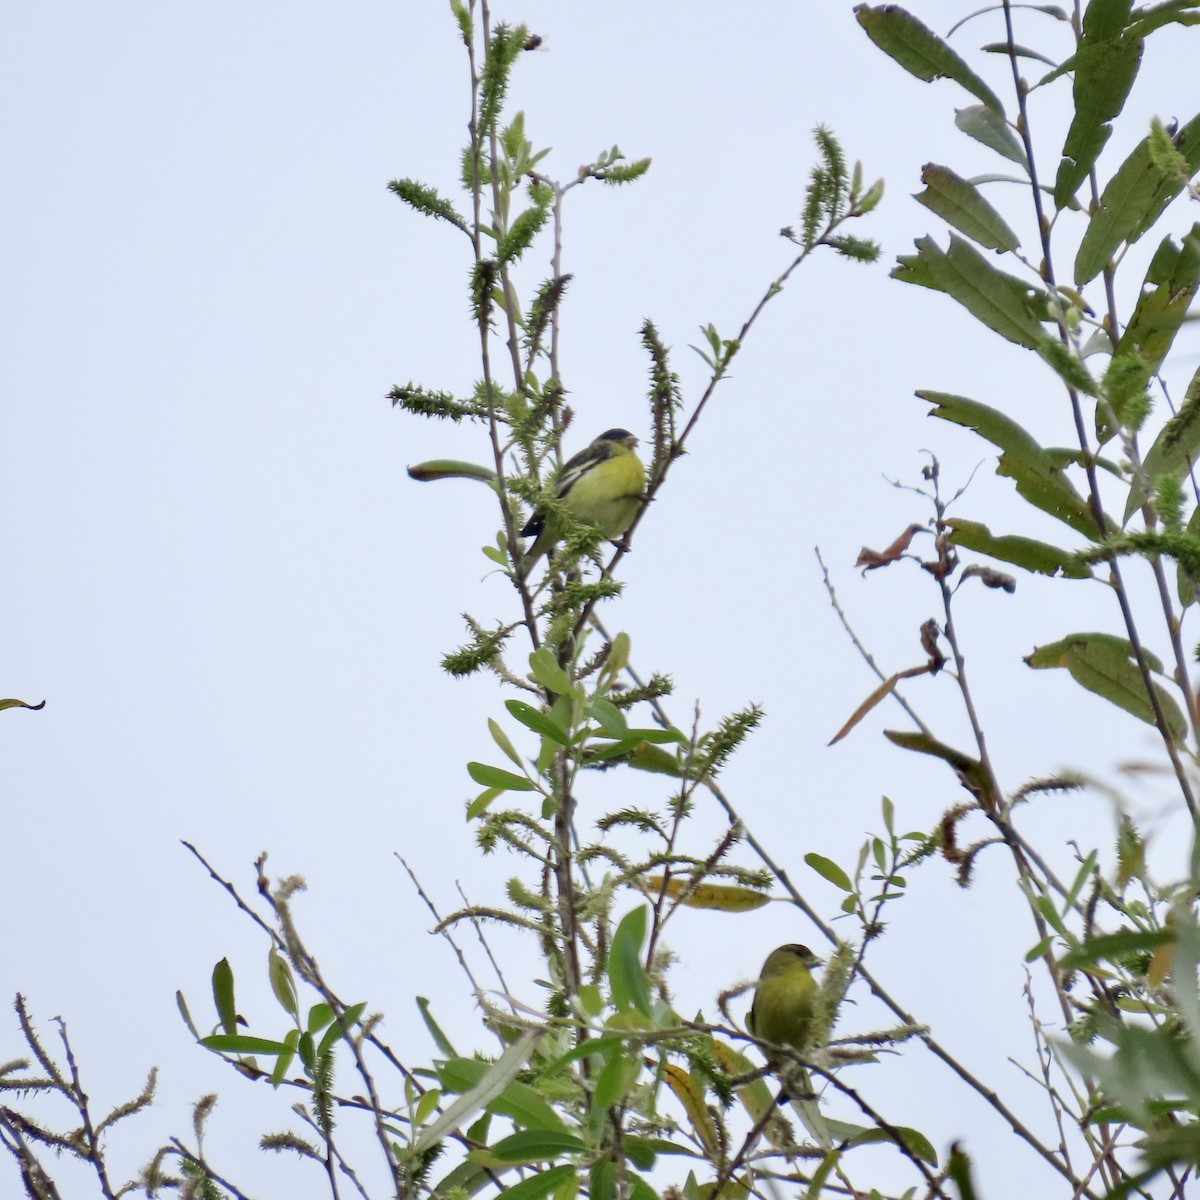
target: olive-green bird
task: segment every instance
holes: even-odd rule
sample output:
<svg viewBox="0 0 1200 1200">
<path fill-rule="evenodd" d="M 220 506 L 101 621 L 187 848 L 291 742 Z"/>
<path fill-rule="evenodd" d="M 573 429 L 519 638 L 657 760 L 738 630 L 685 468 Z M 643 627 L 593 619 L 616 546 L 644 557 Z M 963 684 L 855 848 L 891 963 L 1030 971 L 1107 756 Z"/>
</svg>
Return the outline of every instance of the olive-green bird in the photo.
<svg viewBox="0 0 1200 1200">
<path fill-rule="evenodd" d="M 811 970 L 822 962 L 807 946 L 789 943 L 772 951 L 762 967 L 747 1025 L 754 1036 L 768 1042 L 790 1047 L 800 1055 L 811 1049 L 819 988 Z"/>
<path fill-rule="evenodd" d="M 762 968 L 747 1023 L 751 1033 L 764 1041 L 791 1048 L 802 1056 L 812 1052 L 820 990 L 811 970 L 822 962 L 807 946 L 789 943 L 771 952 Z M 819 1145 L 827 1148 L 833 1145 L 832 1136 L 819 1108 L 808 1072 L 799 1063 L 776 1060 L 764 1049 L 769 1065 L 774 1068 L 797 1116 Z"/>
<path fill-rule="evenodd" d="M 565 463 L 554 482 L 554 493 L 573 517 L 581 523 L 598 525 L 607 539 L 616 540 L 629 529 L 644 499 L 646 469 L 634 449 L 639 440 L 627 430 L 615 428 L 603 433 Z M 538 508 L 521 530 L 522 537 L 535 537 L 534 544 L 521 561 L 518 571 L 521 578 L 526 577 L 534 564 L 560 540 L 563 532 L 551 515 Z"/>
</svg>

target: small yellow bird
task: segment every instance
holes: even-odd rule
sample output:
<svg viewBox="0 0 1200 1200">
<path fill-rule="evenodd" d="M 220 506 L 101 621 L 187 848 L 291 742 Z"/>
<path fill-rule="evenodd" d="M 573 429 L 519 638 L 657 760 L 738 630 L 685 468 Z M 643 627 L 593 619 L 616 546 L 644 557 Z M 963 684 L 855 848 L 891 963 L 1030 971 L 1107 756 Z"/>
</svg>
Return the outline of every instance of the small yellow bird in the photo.
<svg viewBox="0 0 1200 1200">
<path fill-rule="evenodd" d="M 821 960 L 805 945 L 788 944 L 771 951 L 762 968 L 747 1024 L 754 1036 L 768 1042 L 790 1047 L 802 1056 L 812 1048 L 817 1002 L 820 990 L 811 969 L 821 964 Z"/>
<path fill-rule="evenodd" d="M 639 440 L 627 430 L 615 428 L 603 433 L 565 463 L 555 480 L 554 493 L 573 517 L 581 523 L 598 525 L 606 538 L 614 541 L 628 530 L 645 498 L 645 467 L 633 449 Z M 534 564 L 561 539 L 563 531 L 551 515 L 538 508 L 521 530 L 522 537 L 535 537 L 534 544 L 523 558 L 518 569 L 519 577 L 525 578 Z"/>
<path fill-rule="evenodd" d="M 771 952 L 763 965 L 747 1024 L 754 1037 L 794 1050 L 800 1058 L 812 1054 L 815 1040 L 822 1032 L 817 1029 L 821 990 L 812 973 L 812 968 L 821 964 L 821 960 L 805 945 L 787 944 Z M 769 1066 L 774 1069 L 796 1115 L 818 1144 L 827 1149 L 834 1145 L 830 1128 L 821 1113 L 808 1070 L 797 1062 L 780 1060 L 763 1048 Z"/>
</svg>

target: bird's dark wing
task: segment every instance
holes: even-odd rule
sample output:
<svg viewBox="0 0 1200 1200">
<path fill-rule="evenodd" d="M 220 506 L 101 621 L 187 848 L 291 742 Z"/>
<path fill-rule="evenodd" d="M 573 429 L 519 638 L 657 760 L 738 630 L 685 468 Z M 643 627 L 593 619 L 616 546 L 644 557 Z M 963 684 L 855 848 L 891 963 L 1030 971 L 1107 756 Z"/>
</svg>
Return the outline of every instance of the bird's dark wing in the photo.
<svg viewBox="0 0 1200 1200">
<path fill-rule="evenodd" d="M 555 494 L 560 499 L 566 496 L 578 479 L 596 464 L 606 460 L 612 456 L 612 448 L 610 443 L 598 439 L 573 456 L 563 465 L 555 484 Z M 546 516 L 542 510 L 536 508 L 521 531 L 521 537 L 535 537 L 543 531 Z"/>
</svg>

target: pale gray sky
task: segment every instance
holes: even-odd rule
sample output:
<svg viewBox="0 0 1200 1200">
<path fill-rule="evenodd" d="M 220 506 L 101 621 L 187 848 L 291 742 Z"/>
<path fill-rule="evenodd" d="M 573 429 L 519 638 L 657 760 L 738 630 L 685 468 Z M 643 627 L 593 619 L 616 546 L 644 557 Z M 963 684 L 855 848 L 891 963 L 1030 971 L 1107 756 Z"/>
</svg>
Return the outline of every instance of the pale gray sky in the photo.
<svg viewBox="0 0 1200 1200">
<path fill-rule="evenodd" d="M 0 881 L 0 996 L 23 990 L 41 1020 L 64 1014 L 98 1103 L 135 1092 L 149 1064 L 162 1067 L 162 1107 L 115 1139 L 115 1161 L 131 1172 L 161 1133 L 187 1127 L 187 1101 L 218 1088 L 213 1151 L 252 1192 L 280 1194 L 291 1173 L 253 1150 L 254 1132 L 283 1124 L 282 1111 L 192 1044 L 173 1007 L 178 987 L 207 1022 L 209 969 L 224 954 L 236 965 L 247 1017 L 270 1018 L 262 941 L 178 844 L 187 837 L 249 893 L 255 855 L 268 848 L 271 875 L 303 873 L 311 889 L 299 908 L 318 958 L 344 995 L 386 1010 L 388 1038 L 412 1062 L 432 1054 L 411 997 L 426 994 L 463 1051 L 486 1047 L 462 979 L 391 852 L 404 853 L 443 912 L 457 905 L 456 879 L 478 900 L 498 900 L 513 859 L 480 860 L 463 814 L 467 759 L 495 757 L 485 720 L 504 711 L 491 679 L 455 682 L 439 672 L 439 655 L 463 642 L 462 610 L 488 621 L 513 613 L 512 593 L 479 553 L 498 525 L 484 488 L 408 481 L 405 464 L 436 456 L 483 458 L 480 435 L 395 414 L 383 396 L 395 382 L 466 390 L 477 375 L 464 239 L 415 216 L 385 190 L 390 178 L 413 175 L 454 196 L 468 104 L 466 62 L 444 3 L 97 5 L 68 1 L 13 9 L 0 55 L 4 161 L 2 264 L 3 694 L 48 702 L 42 713 L 0 713 L 8 851 Z M 884 243 L 884 266 L 816 259 L 768 309 L 624 562 L 628 593 L 603 618 L 631 634 L 638 667 L 673 674 L 677 723 L 761 701 L 769 718 L 728 770 L 725 785 L 748 821 L 831 916 L 840 897 L 802 865 L 811 849 L 850 865 L 887 792 L 903 828 L 928 828 L 959 795 L 946 769 L 891 749 L 878 732 L 903 716 L 876 713 L 843 745 L 824 745 L 874 683 L 831 615 L 812 550 L 820 544 L 859 631 L 889 671 L 921 662 L 917 626 L 936 612 L 934 592 L 911 564 L 861 580 L 851 567 L 861 544 L 881 546 L 928 511 L 882 476 L 916 481 L 930 447 L 953 488 L 985 461 L 959 511 L 1000 531 L 1024 517 L 983 442 L 927 418 L 916 387 L 961 392 L 1010 411 L 1049 444 L 1071 437 L 1062 397 L 1031 354 L 986 336 L 946 298 L 888 280 L 887 264 L 940 223 L 911 200 L 926 160 L 970 174 L 1000 165 L 952 127 L 952 108 L 971 102 L 953 83 L 919 84 L 870 45 L 846 4 L 528 3 L 495 8 L 545 36 L 545 51 L 521 58 L 511 97 L 559 179 L 612 143 L 655 164 L 636 186 L 572 192 L 566 225 L 563 367 L 581 443 L 613 424 L 647 435 L 641 319 L 655 319 L 693 401 L 703 366 L 686 347 L 709 320 L 730 337 L 789 254 L 777 231 L 797 219 L 817 121 L 889 186 L 883 206 L 859 231 Z M 1009 895 L 1010 868 L 996 856 L 964 895 L 937 864 L 918 873 L 874 957 L 877 970 L 949 1046 L 1035 1122 L 1049 1113 L 1004 1057 L 1029 1052 L 1020 956 L 1037 937 Z M 1086 726 L 1059 724 L 1075 685 L 1020 665 L 1032 646 L 1079 628 L 1112 629 L 1117 615 L 1101 588 L 1020 579 L 1016 597 L 967 588 L 959 615 L 1004 784 L 1068 764 L 1100 770 L 1154 748 L 1098 702 L 1078 701 Z M 1022 1195 L 1049 1175 L 919 1049 L 863 1078 L 877 1096 L 944 1148 L 956 1137 Z M 679 1011 L 704 1010 L 780 941 L 816 939 L 789 907 L 734 918 L 689 913 L 671 931 Z M 1187 120 L 1197 107 L 1194 32 L 1156 43 L 1106 164 L 1117 162 L 1155 114 Z M 1107 847 L 1112 814 L 1091 796 L 1028 817 L 1066 863 L 1062 830 Z M 909 689 L 948 742 L 967 737 L 947 679 Z M 975 6 L 940 0 L 919 10 L 940 33 Z M 989 17 L 956 42 L 964 52 L 1002 35 Z M 625 785 L 653 798 L 653 780 L 593 785 L 598 809 Z M 0 1060 L 21 1052 L 12 1018 L 0 1024 Z M 1045 47 L 1046 19 L 1026 13 L 1023 40 Z M 981 68 L 1006 98 L 1005 60 Z M 711 812 L 699 818 L 694 849 L 719 826 Z M 1194 334 L 1183 334 L 1180 361 L 1194 369 Z M 1038 119 L 1062 127 L 1052 100 Z"/>
</svg>

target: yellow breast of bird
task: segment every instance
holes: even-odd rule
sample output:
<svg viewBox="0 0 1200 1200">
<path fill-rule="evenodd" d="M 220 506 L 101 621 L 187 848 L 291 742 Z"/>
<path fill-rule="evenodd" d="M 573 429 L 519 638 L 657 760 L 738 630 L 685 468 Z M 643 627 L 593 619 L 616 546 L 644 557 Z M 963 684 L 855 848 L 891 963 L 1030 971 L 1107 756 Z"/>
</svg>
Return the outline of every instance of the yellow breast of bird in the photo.
<svg viewBox="0 0 1200 1200">
<path fill-rule="evenodd" d="M 761 981 L 755 1004 L 755 1035 L 763 1039 L 781 1045 L 789 1045 L 800 1051 L 807 1050 L 811 1032 L 816 986 L 810 974 L 806 971 L 787 974 Z"/>
<path fill-rule="evenodd" d="M 634 454 L 623 454 L 607 461 L 586 474 L 572 487 L 565 500 L 573 515 L 582 522 L 599 525 L 607 539 L 616 539 L 628 529 L 637 512 L 645 486 L 644 466 Z"/>
</svg>

